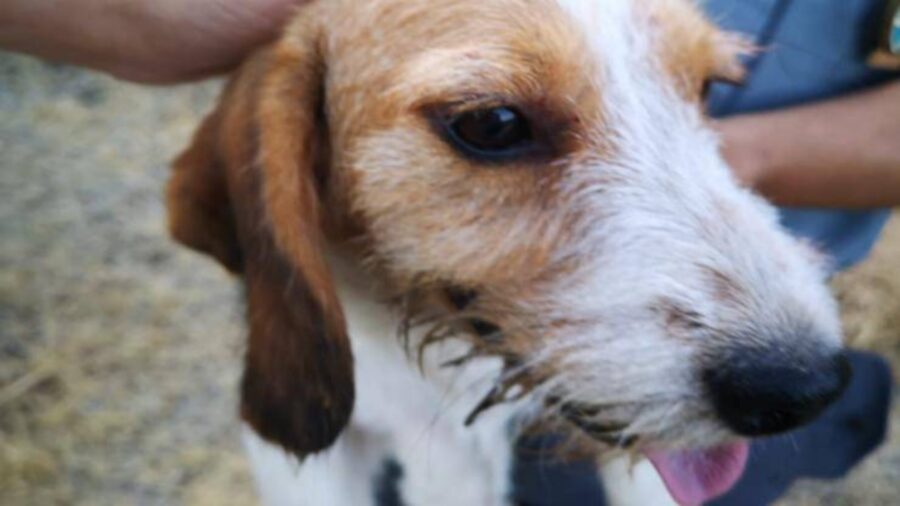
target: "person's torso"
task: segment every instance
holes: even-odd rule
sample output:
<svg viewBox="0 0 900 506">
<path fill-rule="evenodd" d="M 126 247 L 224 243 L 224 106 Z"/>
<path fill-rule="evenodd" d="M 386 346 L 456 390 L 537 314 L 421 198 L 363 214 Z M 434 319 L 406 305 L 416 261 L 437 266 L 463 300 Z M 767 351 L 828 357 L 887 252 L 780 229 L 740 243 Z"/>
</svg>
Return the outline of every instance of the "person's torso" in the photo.
<svg viewBox="0 0 900 506">
<path fill-rule="evenodd" d="M 709 105 L 711 114 L 718 117 L 783 108 L 833 98 L 877 85 L 898 77 L 896 73 L 876 70 L 867 65 L 866 60 L 875 48 L 882 31 L 886 0 L 703 0 L 709 17 L 728 30 L 743 33 L 760 46 L 763 51 L 748 61 L 750 73 L 744 86 L 715 86 L 711 92 Z M 888 210 L 856 211 L 811 209 L 782 209 L 783 223 L 795 233 L 810 240 L 833 257 L 836 268 L 846 268 L 867 256 L 889 216 Z"/>
</svg>

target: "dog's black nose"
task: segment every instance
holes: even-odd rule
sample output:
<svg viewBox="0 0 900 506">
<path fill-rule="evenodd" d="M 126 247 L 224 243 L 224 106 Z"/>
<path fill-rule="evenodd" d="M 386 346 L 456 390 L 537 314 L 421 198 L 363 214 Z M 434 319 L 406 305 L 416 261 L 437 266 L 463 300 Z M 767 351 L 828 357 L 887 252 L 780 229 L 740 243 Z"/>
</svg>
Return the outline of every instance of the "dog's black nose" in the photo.
<svg viewBox="0 0 900 506">
<path fill-rule="evenodd" d="M 756 349 L 743 352 L 730 352 L 726 360 L 718 360 L 716 366 L 704 370 L 703 379 L 708 394 L 718 415 L 726 425 L 740 435 L 749 436 L 769 435 L 787 431 L 809 422 L 817 416 L 843 392 L 850 380 L 851 369 L 845 353 L 829 354 L 805 353 L 798 355 L 775 349 L 762 351 Z"/>
</svg>

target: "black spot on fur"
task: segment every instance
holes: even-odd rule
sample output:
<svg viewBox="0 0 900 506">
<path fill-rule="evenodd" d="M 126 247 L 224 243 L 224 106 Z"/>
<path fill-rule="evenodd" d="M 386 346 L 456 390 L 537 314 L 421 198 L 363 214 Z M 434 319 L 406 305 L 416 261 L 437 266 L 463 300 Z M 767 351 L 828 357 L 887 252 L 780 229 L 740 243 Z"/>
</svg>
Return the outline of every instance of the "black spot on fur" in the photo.
<svg viewBox="0 0 900 506">
<path fill-rule="evenodd" d="M 403 468 L 398 461 L 393 458 L 389 458 L 384 461 L 381 469 L 374 478 L 374 492 L 375 504 L 378 506 L 407 506 L 403 500 L 400 488 L 400 483 L 404 476 L 404 472 Z"/>
</svg>

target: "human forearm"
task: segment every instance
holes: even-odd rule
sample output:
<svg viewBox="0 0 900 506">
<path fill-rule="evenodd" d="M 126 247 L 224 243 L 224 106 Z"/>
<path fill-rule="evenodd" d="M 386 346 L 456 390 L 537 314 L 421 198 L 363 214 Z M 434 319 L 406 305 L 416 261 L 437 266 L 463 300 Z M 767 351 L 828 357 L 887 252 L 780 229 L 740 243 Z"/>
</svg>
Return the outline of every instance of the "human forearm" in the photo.
<svg viewBox="0 0 900 506">
<path fill-rule="evenodd" d="M 793 206 L 847 208 L 900 207 L 900 82 L 866 93 L 812 105 L 772 112 L 738 117 L 720 122 L 724 154 L 742 180 L 777 204 Z"/>
<path fill-rule="evenodd" d="M 140 4 L 109 0 L 8 0 L 0 4 L 0 46 L 12 50 L 28 53 L 39 57 L 109 70 L 114 73 L 128 72 L 120 67 L 124 66 L 125 52 L 134 45 L 129 19 Z"/>
<path fill-rule="evenodd" d="M 31 54 L 40 57 L 95 68 L 127 79 L 145 82 L 171 82 L 195 78 L 227 70 L 234 66 L 254 47 L 272 38 L 297 0 L 260 0 L 246 1 L 216 0 L 3 0 L 0 4 L 0 47 Z"/>
</svg>

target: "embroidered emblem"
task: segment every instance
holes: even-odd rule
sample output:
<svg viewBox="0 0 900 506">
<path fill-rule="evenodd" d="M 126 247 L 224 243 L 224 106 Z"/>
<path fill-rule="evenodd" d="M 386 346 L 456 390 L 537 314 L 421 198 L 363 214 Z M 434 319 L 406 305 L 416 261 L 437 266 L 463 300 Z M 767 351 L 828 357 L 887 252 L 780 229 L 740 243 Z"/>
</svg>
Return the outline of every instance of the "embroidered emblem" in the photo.
<svg viewBox="0 0 900 506">
<path fill-rule="evenodd" d="M 900 0 L 886 0 L 887 7 L 879 39 L 878 47 L 870 57 L 868 62 L 870 66 L 878 69 L 894 71 L 900 70 Z"/>
<path fill-rule="evenodd" d="M 893 19 L 890 27 L 889 38 L 889 47 L 892 54 L 900 56 L 900 3 L 894 9 Z"/>
</svg>

